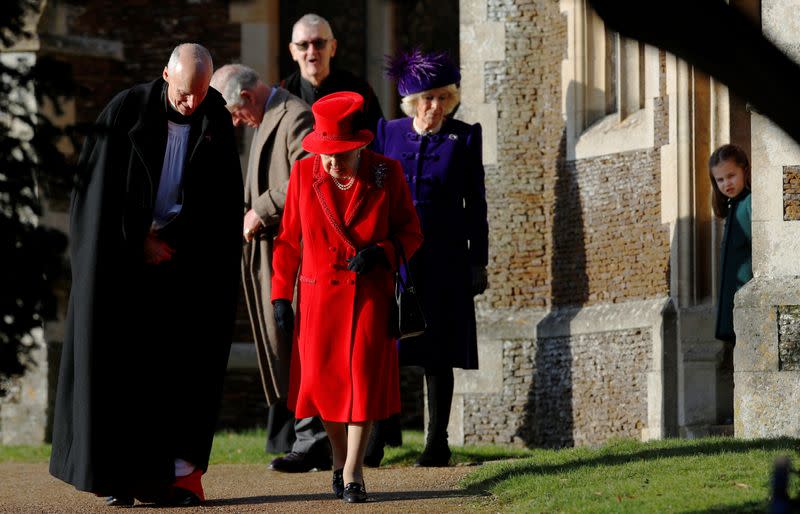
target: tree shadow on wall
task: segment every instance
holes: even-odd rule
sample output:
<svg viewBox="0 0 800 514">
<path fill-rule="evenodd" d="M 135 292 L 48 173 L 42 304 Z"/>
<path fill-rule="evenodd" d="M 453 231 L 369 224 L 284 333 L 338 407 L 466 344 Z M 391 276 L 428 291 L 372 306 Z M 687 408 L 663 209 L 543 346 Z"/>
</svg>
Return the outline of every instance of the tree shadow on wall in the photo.
<svg viewBox="0 0 800 514">
<path fill-rule="evenodd" d="M 528 446 L 553 447 L 566 447 L 574 445 L 572 358 L 570 323 L 588 299 L 588 279 L 586 271 L 586 256 L 583 209 L 575 167 L 566 161 L 566 129 L 561 137 L 556 165 L 556 178 L 553 194 L 551 272 L 551 311 L 538 325 L 533 376 L 529 392 L 524 422 L 518 433 Z"/>
</svg>

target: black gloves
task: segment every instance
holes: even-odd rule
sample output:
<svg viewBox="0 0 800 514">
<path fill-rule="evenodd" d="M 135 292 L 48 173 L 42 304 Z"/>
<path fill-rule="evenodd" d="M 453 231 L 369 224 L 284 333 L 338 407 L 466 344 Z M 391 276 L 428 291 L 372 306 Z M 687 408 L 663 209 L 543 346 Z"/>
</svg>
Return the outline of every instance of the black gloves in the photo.
<svg viewBox="0 0 800 514">
<path fill-rule="evenodd" d="M 488 286 L 488 276 L 486 267 L 482 266 L 471 266 L 471 286 L 473 295 L 478 295 L 483 293 Z"/>
<path fill-rule="evenodd" d="M 364 274 L 369 272 L 376 264 L 380 263 L 386 265 L 388 268 L 388 262 L 384 250 L 380 247 L 373 244 L 362 249 L 353 257 L 347 259 L 348 265 L 347 269 L 358 274 Z"/>
<path fill-rule="evenodd" d="M 278 328 L 282 333 L 291 339 L 294 327 L 294 314 L 291 302 L 285 299 L 278 299 L 273 302 L 273 315 Z"/>
</svg>

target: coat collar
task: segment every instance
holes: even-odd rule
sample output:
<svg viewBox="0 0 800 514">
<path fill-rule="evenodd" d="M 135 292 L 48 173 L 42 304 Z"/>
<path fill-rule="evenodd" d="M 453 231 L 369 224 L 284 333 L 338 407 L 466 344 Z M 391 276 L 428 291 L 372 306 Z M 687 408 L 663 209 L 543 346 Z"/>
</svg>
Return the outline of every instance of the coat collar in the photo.
<svg viewBox="0 0 800 514">
<path fill-rule="evenodd" d="M 274 94 L 267 104 L 265 110 L 262 120 L 257 130 L 256 139 L 261 145 L 275 129 L 287 111 L 286 105 L 287 93 L 283 88 L 277 88 Z"/>
<path fill-rule="evenodd" d="M 166 144 L 166 134 L 167 128 L 166 115 L 162 103 L 162 95 L 165 82 L 160 78 L 147 85 L 145 97 L 141 112 L 136 124 L 129 130 L 129 137 L 134 150 L 143 162 L 147 173 L 154 188 L 158 188 Z M 152 191 L 153 198 L 156 191 Z"/>
<path fill-rule="evenodd" d="M 166 83 L 161 77 L 146 85 L 144 102 L 137 123 L 129 130 L 129 137 L 134 150 L 143 162 L 154 189 L 158 187 L 166 148 L 167 118 L 163 103 L 163 95 Z M 209 130 L 211 123 L 209 116 L 209 104 L 219 102 L 222 96 L 210 87 L 203 103 L 199 108 L 198 119 L 193 125 L 190 134 L 190 142 L 195 141 L 187 157 L 187 164 L 192 162 L 200 146 L 211 139 L 212 135 Z M 151 195 L 155 198 L 155 190 Z"/>
<path fill-rule="evenodd" d="M 361 160 L 358 171 L 358 179 L 354 186 L 353 197 L 349 204 L 343 221 L 335 208 L 334 194 L 339 194 L 330 175 L 323 169 L 319 155 L 314 155 L 313 172 L 314 181 L 313 186 L 323 211 L 334 229 L 344 242 L 354 250 L 358 250 L 357 246 L 349 235 L 348 230 L 353 224 L 362 210 L 364 205 L 370 194 L 378 189 L 375 178 L 377 162 L 376 164 L 373 153 L 367 150 L 362 150 Z"/>
</svg>

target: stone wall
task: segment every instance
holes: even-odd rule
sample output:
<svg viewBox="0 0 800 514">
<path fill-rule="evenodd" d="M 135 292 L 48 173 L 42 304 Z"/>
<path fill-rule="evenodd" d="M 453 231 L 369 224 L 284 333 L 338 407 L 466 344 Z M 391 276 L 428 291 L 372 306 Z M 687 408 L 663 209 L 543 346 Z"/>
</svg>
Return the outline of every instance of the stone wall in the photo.
<svg viewBox="0 0 800 514">
<path fill-rule="evenodd" d="M 462 0 L 461 57 L 464 70 L 465 121 L 485 121 L 496 106 L 497 130 L 483 140 L 490 223 L 490 288 L 478 301 L 482 337 L 479 341 L 481 371 L 458 371 L 451 434 L 464 443 L 502 443 L 554 447 L 598 444 L 614 436 L 642 438 L 659 437 L 673 429 L 675 396 L 675 315 L 666 313 L 669 295 L 669 228 L 662 222 L 660 146 L 669 142 L 669 104 L 665 92 L 666 58 L 658 52 L 657 97 L 647 115 L 652 116 L 652 147 L 637 150 L 568 161 L 566 125 L 562 109 L 562 68 L 567 52 L 567 21 L 558 2 L 519 0 Z"/>
<path fill-rule="evenodd" d="M 538 322 L 534 319 L 535 328 L 528 323 L 500 322 L 505 328 L 492 327 L 499 340 L 486 333 L 483 346 L 500 353 L 496 368 L 485 366 L 480 373 L 496 372 L 496 386 L 468 387 L 466 381 L 479 381 L 474 372 L 458 371 L 456 389 L 463 403 L 463 440 L 465 444 L 512 444 L 524 446 L 562 447 L 577 445 L 598 445 L 614 437 L 642 438 L 661 421 L 653 414 L 655 403 L 669 393 L 652 381 L 665 371 L 653 349 L 661 344 L 665 329 L 661 322 L 663 301 L 628 302 L 614 307 L 591 307 L 541 315 Z"/>
</svg>

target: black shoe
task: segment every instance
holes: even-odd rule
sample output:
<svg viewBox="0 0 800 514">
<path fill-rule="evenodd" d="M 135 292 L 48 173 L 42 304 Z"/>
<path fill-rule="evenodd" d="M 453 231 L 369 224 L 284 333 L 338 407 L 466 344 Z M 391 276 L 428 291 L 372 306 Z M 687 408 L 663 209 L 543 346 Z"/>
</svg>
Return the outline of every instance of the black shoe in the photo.
<svg viewBox="0 0 800 514">
<path fill-rule="evenodd" d="M 332 483 L 332 489 L 334 494 L 338 499 L 342 499 L 343 497 L 345 487 L 343 480 L 343 469 L 333 470 Z"/>
<path fill-rule="evenodd" d="M 418 467 L 448 467 L 451 456 L 451 452 L 446 441 L 434 444 L 428 443 L 423 452 L 417 460 L 414 465 Z"/>
<path fill-rule="evenodd" d="M 134 505 L 134 498 L 131 496 L 116 495 L 114 496 L 109 496 L 105 498 L 105 503 L 107 506 L 120 507 L 130 507 Z"/>
<path fill-rule="evenodd" d="M 293 451 L 284 456 L 273 459 L 268 467 L 271 470 L 290 473 L 297 473 L 313 471 L 321 471 L 330 470 L 332 465 L 330 456 L 317 452 L 316 454 L 295 452 Z"/>
<path fill-rule="evenodd" d="M 351 503 L 362 503 L 367 501 L 367 494 L 364 485 L 357 482 L 350 482 L 344 487 L 343 496 L 344 501 Z"/>
</svg>

